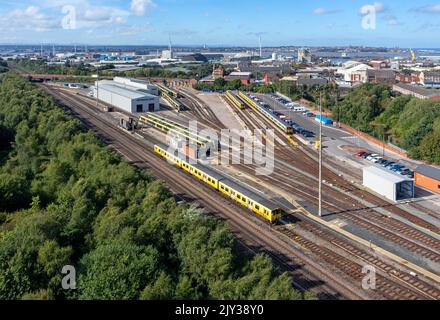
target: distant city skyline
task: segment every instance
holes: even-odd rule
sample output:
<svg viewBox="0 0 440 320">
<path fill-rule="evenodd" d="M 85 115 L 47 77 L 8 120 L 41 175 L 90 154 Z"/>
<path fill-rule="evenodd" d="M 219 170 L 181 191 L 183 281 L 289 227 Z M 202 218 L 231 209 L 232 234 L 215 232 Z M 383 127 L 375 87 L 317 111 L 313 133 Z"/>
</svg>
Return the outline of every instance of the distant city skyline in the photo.
<svg viewBox="0 0 440 320">
<path fill-rule="evenodd" d="M 218 1 L 196 0 L 78 0 L 74 1 L 68 0 L 0 0 L 0 44 L 37 44 L 41 43 L 107 45 L 167 45 L 170 36 L 174 45 L 185 46 L 233 46 L 258 47 L 258 38 L 261 34 L 263 46 L 357 46 L 417 48 L 440 48 L 440 2 L 416 2 L 407 0 L 397 1 L 378 1 L 338 0 L 330 1 L 314 0 L 306 2 L 284 0 L 272 1 L 249 0 L 235 1 L 228 0 Z M 376 13 L 376 23 L 371 13 L 372 7 Z"/>
</svg>

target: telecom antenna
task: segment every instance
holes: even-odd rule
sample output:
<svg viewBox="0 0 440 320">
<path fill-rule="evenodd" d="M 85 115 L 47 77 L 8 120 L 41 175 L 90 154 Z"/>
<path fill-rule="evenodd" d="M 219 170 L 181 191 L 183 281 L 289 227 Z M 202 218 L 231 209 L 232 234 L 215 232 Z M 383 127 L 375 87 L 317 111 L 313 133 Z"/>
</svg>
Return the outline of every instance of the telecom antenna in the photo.
<svg viewBox="0 0 440 320">
<path fill-rule="evenodd" d="M 261 39 L 261 35 L 259 35 L 259 42 L 260 54 L 260 58 L 262 58 L 262 46 Z"/>
<path fill-rule="evenodd" d="M 169 49 L 171 58 L 173 58 L 172 50 L 171 37 L 169 34 Z"/>
<path fill-rule="evenodd" d="M 55 56 L 55 46 L 53 43 L 52 54 L 54 58 Z"/>
<path fill-rule="evenodd" d="M 43 44 L 41 44 L 40 49 L 40 56 L 43 57 Z"/>
</svg>

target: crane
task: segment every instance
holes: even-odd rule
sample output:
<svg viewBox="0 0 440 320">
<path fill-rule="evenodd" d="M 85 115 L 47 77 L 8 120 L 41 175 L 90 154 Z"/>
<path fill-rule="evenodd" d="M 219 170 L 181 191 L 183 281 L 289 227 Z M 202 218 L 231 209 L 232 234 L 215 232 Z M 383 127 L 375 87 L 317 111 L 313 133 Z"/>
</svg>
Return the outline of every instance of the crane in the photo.
<svg viewBox="0 0 440 320">
<path fill-rule="evenodd" d="M 415 61 L 416 59 L 416 57 L 414 52 L 411 48 L 410 50 L 412 61 Z"/>
</svg>

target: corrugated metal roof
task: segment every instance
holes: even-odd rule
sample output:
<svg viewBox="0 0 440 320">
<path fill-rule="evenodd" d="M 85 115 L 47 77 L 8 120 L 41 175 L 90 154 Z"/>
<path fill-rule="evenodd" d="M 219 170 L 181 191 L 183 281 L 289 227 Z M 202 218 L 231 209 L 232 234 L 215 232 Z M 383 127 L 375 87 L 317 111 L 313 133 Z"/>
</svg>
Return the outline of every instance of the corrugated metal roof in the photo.
<svg viewBox="0 0 440 320">
<path fill-rule="evenodd" d="M 149 99 L 157 98 L 156 96 L 136 90 L 135 88 L 131 89 L 126 87 L 121 86 L 121 85 L 122 84 L 113 82 L 114 81 L 102 80 L 104 81 L 99 81 L 99 90 L 103 89 L 110 92 L 129 98 L 134 99 L 150 98 Z"/>
<path fill-rule="evenodd" d="M 363 170 L 369 173 L 377 176 L 381 178 L 389 181 L 396 184 L 402 182 L 407 181 L 410 179 L 404 177 L 389 170 L 386 170 L 379 167 L 373 166 L 369 166 L 371 167 L 364 167 Z"/>
<path fill-rule="evenodd" d="M 427 177 L 432 178 L 436 180 L 440 181 L 440 169 L 431 166 L 425 165 L 421 165 L 414 171 Z"/>
</svg>

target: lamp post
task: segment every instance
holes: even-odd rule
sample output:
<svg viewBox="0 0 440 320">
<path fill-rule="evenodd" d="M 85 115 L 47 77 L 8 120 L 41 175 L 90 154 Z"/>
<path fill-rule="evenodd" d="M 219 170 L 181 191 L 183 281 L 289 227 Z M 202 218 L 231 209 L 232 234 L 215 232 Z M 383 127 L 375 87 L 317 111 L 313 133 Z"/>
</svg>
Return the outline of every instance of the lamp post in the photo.
<svg viewBox="0 0 440 320">
<path fill-rule="evenodd" d="M 98 73 L 92 76 L 92 77 L 97 79 L 96 84 L 96 107 L 98 110 L 99 106 L 99 98 L 98 100 L 99 94 L 99 71 Z"/>
<path fill-rule="evenodd" d="M 319 198 L 318 213 L 319 217 L 322 217 L 322 90 L 320 93 L 320 98 L 319 111 L 320 117 L 319 136 Z"/>
</svg>

